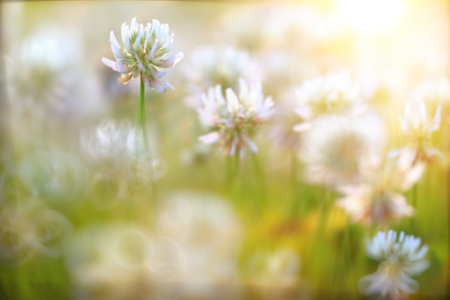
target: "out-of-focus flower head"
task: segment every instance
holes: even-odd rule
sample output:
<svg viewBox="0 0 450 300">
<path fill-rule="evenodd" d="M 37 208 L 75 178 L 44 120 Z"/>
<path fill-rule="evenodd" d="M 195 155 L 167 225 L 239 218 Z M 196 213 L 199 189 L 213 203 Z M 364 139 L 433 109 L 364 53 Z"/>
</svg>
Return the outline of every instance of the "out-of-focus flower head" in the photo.
<svg viewBox="0 0 450 300">
<path fill-rule="evenodd" d="M 109 118 L 104 118 L 99 125 L 82 133 L 80 137 L 81 144 L 91 158 L 95 159 L 99 163 L 104 163 L 110 166 L 114 169 L 122 172 L 126 170 L 130 171 L 134 169 L 136 176 L 141 180 L 145 181 L 149 180 L 148 175 L 149 167 L 153 167 L 153 179 L 157 179 L 163 176 L 167 170 L 164 162 L 159 159 L 155 159 L 156 153 L 154 146 L 151 152 L 146 151 L 142 134 L 139 129 L 133 126 L 130 121 L 126 120 L 119 122 Z M 151 144 L 156 146 L 156 143 Z"/>
<path fill-rule="evenodd" d="M 334 115 L 330 115 L 316 120 L 311 129 L 306 132 L 302 139 L 302 146 L 299 153 L 299 159 L 306 164 L 305 174 L 308 180 L 313 183 L 328 185 L 334 187 L 344 184 L 354 184 L 360 181 L 360 171 L 366 164 L 370 164 L 379 157 L 384 148 L 384 134 L 383 125 L 378 117 L 371 115 L 365 117 L 351 118 L 346 118 Z"/>
<path fill-rule="evenodd" d="M 214 131 L 198 138 L 205 144 L 210 144 L 220 142 L 221 149 L 223 149 L 224 155 L 234 156 L 238 151 L 242 159 L 245 154 L 246 148 L 250 148 L 254 153 L 258 153 L 258 148 L 250 138 L 259 124 L 266 122 L 274 114 L 273 102 L 271 97 L 264 97 L 261 84 L 248 85 L 242 78 L 239 82 L 240 90 L 238 97 L 231 88 L 227 88 L 225 97 L 223 96 L 221 86 L 219 85 L 209 89 L 208 94 L 203 94 L 201 99 L 203 104 L 197 109 L 201 123 Z"/>
<path fill-rule="evenodd" d="M 18 118 L 29 120 L 37 117 L 46 118 L 61 114 L 72 115 L 81 112 L 91 111 L 96 108 L 98 96 L 98 90 L 92 83 L 90 72 L 77 68 L 83 60 L 82 44 L 77 31 L 66 31 L 50 26 L 46 26 L 38 29 L 34 32 L 22 43 L 17 47 L 13 44 L 12 48 L 6 59 L 5 68 L 8 79 L 8 88 L 10 93 L 12 113 L 17 114 Z"/>
<path fill-rule="evenodd" d="M 78 232 L 67 244 L 65 255 L 66 264 L 69 275 L 76 289 L 80 299 L 134 299 L 143 295 L 152 298 L 148 287 L 150 280 L 145 268 L 146 252 L 147 245 L 152 239 L 149 233 L 143 228 L 137 225 L 128 223 L 126 224 L 110 224 L 102 227 L 90 226 Z"/>
<path fill-rule="evenodd" d="M 0 258 L 14 259 L 17 263 L 24 263 L 33 258 L 41 256 L 56 257 L 61 254 L 62 247 L 64 240 L 71 232 L 72 226 L 69 220 L 63 215 L 49 208 L 41 201 L 34 199 L 27 199 L 18 203 L 10 204 L 2 203 L 0 210 Z"/>
<path fill-rule="evenodd" d="M 406 191 L 421 178 L 424 168 L 424 164 L 418 164 L 413 167 L 405 161 L 405 157 L 390 156 L 382 161 L 375 161 L 371 164 L 366 165 L 360 170 L 362 179 L 360 183 L 352 185 L 344 185 L 337 187 L 345 196 L 337 200 L 337 205 L 346 211 L 354 222 L 360 222 L 366 225 L 377 223 L 385 224 L 393 220 L 397 220 L 406 216 L 410 216 L 414 213 L 414 209 L 407 203 L 405 195 L 400 194 Z"/>
<path fill-rule="evenodd" d="M 300 267 L 300 262 L 297 254 L 293 249 L 287 248 L 282 248 L 270 253 L 257 252 L 249 259 L 249 271 L 251 274 L 253 280 L 260 284 L 266 285 L 270 285 L 275 282 L 282 286 L 287 286 L 295 284 Z"/>
<path fill-rule="evenodd" d="M 441 106 L 438 105 L 431 119 L 427 112 L 427 104 L 421 100 L 411 100 L 406 103 L 403 114 L 400 118 L 401 122 L 401 128 L 409 142 L 409 145 L 403 150 L 416 152 L 411 158 L 412 158 L 411 164 L 414 165 L 419 162 L 429 163 L 433 161 L 436 157 L 440 156 L 440 152 L 431 146 L 431 141 L 432 133 L 439 129 L 441 120 Z"/>
<path fill-rule="evenodd" d="M 88 174 L 85 166 L 77 156 L 69 153 L 54 151 L 46 151 L 42 150 L 31 153 L 23 158 L 18 166 L 18 177 L 23 186 L 29 194 L 56 205 L 63 209 L 73 208 L 81 204 L 82 195 L 85 193 L 88 182 Z"/>
<path fill-rule="evenodd" d="M 133 18 L 130 25 L 123 23 L 121 29 L 121 34 L 123 47 L 120 46 L 113 32 L 110 33 L 110 38 L 111 48 L 114 54 L 116 62 L 106 58 L 102 58 L 103 63 L 114 70 L 123 73 L 119 80 L 122 84 L 126 84 L 131 80 L 141 75 L 147 89 L 152 88 L 161 92 L 166 92 L 166 88 L 174 88 L 163 77 L 167 75 L 167 70 L 175 66 L 183 57 L 183 53 L 180 52 L 170 58 L 166 56 L 173 46 L 174 35 L 169 33 L 169 28 L 168 24 L 162 24 L 156 19 L 144 26 L 144 25 L 136 22 L 136 18 Z"/>
<path fill-rule="evenodd" d="M 257 82 L 261 79 L 257 70 L 257 62 L 251 58 L 247 52 L 228 46 L 230 47 L 204 47 L 196 50 L 192 53 L 191 60 L 191 64 L 184 70 L 190 83 L 195 85 L 202 92 L 209 88 L 219 84 L 224 90 L 228 88 L 238 89 L 238 79 L 242 78 L 249 82 Z"/>
<path fill-rule="evenodd" d="M 82 145 L 90 155 L 97 159 L 104 159 L 119 160 L 125 158 L 131 158 L 144 149 L 136 129 L 128 120 L 117 122 L 112 119 L 106 118 L 101 121 L 100 124 L 85 134 L 80 136 Z"/>
<path fill-rule="evenodd" d="M 311 128 L 312 124 L 316 118 L 324 115 L 335 114 L 349 116 L 356 115 L 364 111 L 366 107 L 360 98 L 360 90 L 358 86 L 351 81 L 349 73 L 343 71 L 339 73 L 331 73 L 324 77 L 318 77 L 314 79 L 305 81 L 297 91 L 297 97 L 298 105 L 295 111 L 302 119 L 302 123 L 295 126 L 294 130 L 301 132 L 305 131 Z"/>
<path fill-rule="evenodd" d="M 438 106 L 447 107 L 450 103 L 450 83 L 448 79 L 442 77 L 436 80 L 426 80 L 421 83 L 414 91 L 411 96 L 412 101 L 422 101 L 427 104 L 427 108 L 431 108 L 432 110 L 436 110 Z"/>
<path fill-rule="evenodd" d="M 388 232 L 379 232 L 372 240 L 368 239 L 366 250 L 368 256 L 372 259 L 380 262 L 379 266 L 376 272 L 360 279 L 359 284 L 359 288 L 361 292 L 368 295 L 373 294 L 379 294 L 383 298 L 395 298 L 402 294 L 408 294 L 416 292 L 419 288 L 418 284 L 411 276 L 419 275 L 429 267 L 429 262 L 425 258 L 428 251 L 428 245 L 421 246 L 421 239 L 417 238 L 412 235 L 406 235 L 401 231 L 397 241 L 397 232 L 391 230 Z"/>
<path fill-rule="evenodd" d="M 229 299 L 241 298 L 234 293 L 238 292 L 233 285 L 238 276 L 237 263 L 237 256 L 242 240 L 243 229 L 233 209 L 222 199 L 216 196 L 185 191 L 169 195 L 166 200 L 158 219 L 157 230 L 161 235 L 161 239 L 150 245 L 147 265 L 152 275 L 159 280 L 158 288 L 165 295 L 164 299 L 186 298 L 212 299 L 210 298 Z M 167 289 L 164 282 L 176 282 L 178 286 Z M 223 295 L 215 296 L 219 289 Z M 223 286 L 228 288 L 222 291 Z"/>
</svg>

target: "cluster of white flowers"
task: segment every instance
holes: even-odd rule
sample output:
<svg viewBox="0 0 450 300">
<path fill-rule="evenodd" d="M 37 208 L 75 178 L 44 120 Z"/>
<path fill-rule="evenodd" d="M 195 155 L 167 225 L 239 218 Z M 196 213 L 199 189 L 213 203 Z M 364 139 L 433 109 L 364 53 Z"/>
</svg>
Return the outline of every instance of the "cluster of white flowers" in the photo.
<svg viewBox="0 0 450 300">
<path fill-rule="evenodd" d="M 364 111 L 366 108 L 365 104 L 361 101 L 360 89 L 356 84 L 352 82 L 349 73 L 343 71 L 338 73 L 331 73 L 324 77 L 318 77 L 314 79 L 305 81 L 296 92 L 298 104 L 298 108 L 294 111 L 302 118 L 302 122 L 294 127 L 294 130 L 301 132 L 305 131 L 311 128 L 315 119 L 322 116 L 332 114 L 354 116 Z"/>
<path fill-rule="evenodd" d="M 232 156 L 238 152 L 242 158 L 245 154 L 246 148 L 250 148 L 255 154 L 259 150 L 250 138 L 257 126 L 262 123 L 267 121 L 274 113 L 273 104 L 271 97 L 264 97 L 260 83 L 248 86 L 244 80 L 240 79 L 239 83 L 240 87 L 239 97 L 230 87 L 226 91 L 226 97 L 223 96 L 221 86 L 217 84 L 214 88 L 210 88 L 207 95 L 202 94 L 202 106 L 197 109 L 200 117 L 200 121 L 206 126 L 213 129 L 214 131 L 199 138 L 203 143 L 208 144 L 219 142 L 225 154 Z"/>
<path fill-rule="evenodd" d="M 126 223 L 97 227 L 89 227 L 79 232 L 66 249 L 66 264 L 77 289 L 86 294 L 82 299 L 89 298 L 97 291 L 104 289 L 105 299 L 147 297 L 165 299 L 178 299 L 183 298 L 210 299 L 224 283 L 228 287 L 236 280 L 238 272 L 236 265 L 237 251 L 242 240 L 242 227 L 232 208 L 221 198 L 211 195 L 186 192 L 177 192 L 166 197 L 161 210 L 157 216 L 156 230 L 151 230 L 146 226 Z M 233 286 L 224 293 L 233 293 Z M 227 298 L 235 299 L 241 297 L 234 297 L 227 294 Z M 143 284 L 140 290 L 135 287 Z"/>
<path fill-rule="evenodd" d="M 144 25 L 136 22 L 136 18 L 133 18 L 130 25 L 123 23 L 121 29 L 121 35 L 124 46 L 120 46 L 112 30 L 110 36 L 111 47 L 115 57 L 116 62 L 106 58 L 102 58 L 103 63 L 115 70 L 123 74 L 118 80 L 124 84 L 141 75 L 147 89 L 153 88 L 161 92 L 165 92 L 167 88 L 174 88 L 163 77 L 167 74 L 167 70 L 175 66 L 183 57 L 183 53 L 180 52 L 168 59 L 167 54 L 173 47 L 174 34 L 169 35 L 169 26 L 154 19 L 151 24 Z"/>
<path fill-rule="evenodd" d="M 418 283 L 410 277 L 412 276 L 419 275 L 429 267 L 429 262 L 425 258 L 428 251 L 428 245 L 421 246 L 421 239 L 401 232 L 397 241 L 397 233 L 391 229 L 389 232 L 378 232 L 376 236 L 371 240 L 367 239 L 367 255 L 372 259 L 380 262 L 379 266 L 376 272 L 360 279 L 359 286 L 360 290 L 365 294 L 379 294 L 384 298 L 396 298 L 402 293 L 412 294 L 418 290 Z"/>
</svg>

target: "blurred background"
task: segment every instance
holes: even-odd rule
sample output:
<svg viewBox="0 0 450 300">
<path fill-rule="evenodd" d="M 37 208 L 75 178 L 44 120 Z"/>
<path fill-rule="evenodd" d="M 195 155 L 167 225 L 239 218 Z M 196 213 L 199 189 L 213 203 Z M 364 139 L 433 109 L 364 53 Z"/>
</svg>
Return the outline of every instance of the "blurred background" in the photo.
<svg viewBox="0 0 450 300">
<path fill-rule="evenodd" d="M 1 12 L 4 79 L 1 119 L 2 128 L 0 162 L 0 299 L 364 299 L 364 294 L 358 288 L 358 279 L 377 270 L 377 264 L 365 255 L 365 241 L 379 230 L 393 229 L 420 237 L 429 247 L 430 268 L 416 278 L 421 287 L 410 299 L 444 298 L 449 295 L 448 224 L 450 89 L 448 85 L 450 59 L 449 4 L 443 0 L 300 0 L 296 1 L 91 1 L 1 2 Z M 383 128 L 383 147 L 396 150 L 407 143 L 399 120 L 407 101 L 427 91 L 439 103 L 442 114 L 439 131 L 434 132 L 431 140 L 441 157 L 437 163 L 429 164 L 414 187 L 402 193 L 415 211 L 414 215 L 387 223 L 362 224 L 351 219 L 343 209 L 333 204 L 342 196 L 341 191 L 308 179 L 308 164 L 300 153 L 305 142 L 300 134 L 291 129 L 303 120 L 295 111 L 299 104 L 298 90 L 305 82 L 332 73 L 346 74 L 358 87 L 358 95 L 381 123 L 364 123 Z M 121 25 L 134 19 L 145 24 L 155 19 L 168 24 L 174 36 L 174 46 L 170 53 L 184 52 L 184 59 L 168 72 L 167 80 L 176 88 L 165 93 L 146 91 L 146 112 L 152 160 L 153 184 L 144 176 L 129 149 L 129 133 L 136 124 L 139 106 L 139 83 L 137 79 L 124 86 L 117 81 L 119 74 L 103 64 L 100 58 L 114 59 L 109 39 L 112 30 L 121 44 Z M 200 95 L 216 84 L 238 91 L 239 77 L 250 83 L 261 82 L 264 95 L 272 96 L 276 112 L 270 122 L 261 125 L 253 138 L 259 149 L 258 155 L 249 152 L 230 172 L 231 159 L 221 154 L 218 145 L 204 145 L 197 138 L 208 132 L 198 119 L 197 109 L 201 104 Z M 427 107 L 433 117 L 438 104 L 430 101 Z M 373 137 L 379 133 L 365 131 Z"/>
</svg>

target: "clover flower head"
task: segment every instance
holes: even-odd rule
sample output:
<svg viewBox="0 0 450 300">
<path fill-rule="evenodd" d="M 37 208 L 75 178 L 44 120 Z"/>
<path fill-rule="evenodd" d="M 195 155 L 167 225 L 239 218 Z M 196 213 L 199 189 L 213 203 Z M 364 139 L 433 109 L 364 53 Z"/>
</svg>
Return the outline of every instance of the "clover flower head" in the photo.
<svg viewBox="0 0 450 300">
<path fill-rule="evenodd" d="M 103 119 L 99 125 L 92 129 L 84 133 L 81 137 L 81 142 L 86 151 L 95 159 L 105 160 L 132 159 L 136 153 L 143 150 L 143 145 L 142 145 L 137 131 L 127 119 L 119 123 L 109 118 L 107 119 Z"/>
<path fill-rule="evenodd" d="M 312 126 L 312 122 L 318 117 L 329 114 L 350 115 L 355 115 L 365 110 L 365 106 L 360 100 L 360 91 L 358 86 L 351 81 L 349 73 L 344 72 L 338 73 L 331 73 L 324 77 L 319 77 L 305 81 L 297 91 L 296 94 L 298 106 L 295 112 L 302 118 L 303 122 L 295 126 L 294 130 L 301 132 L 308 130 Z"/>
<path fill-rule="evenodd" d="M 439 104 L 443 104 L 450 101 L 450 82 L 445 78 L 440 78 L 436 80 L 426 80 L 419 85 L 415 90 L 412 95 L 412 99 L 426 102 L 435 106 Z"/>
<path fill-rule="evenodd" d="M 116 62 L 106 58 L 102 58 L 103 63 L 114 70 L 123 73 L 119 80 L 122 84 L 126 84 L 131 80 L 141 75 L 147 89 L 152 88 L 161 92 L 166 92 L 166 88 L 174 88 L 171 84 L 163 79 L 169 69 L 173 67 L 185 56 L 180 52 L 170 58 L 166 56 L 173 46 L 174 35 L 169 33 L 169 28 L 168 24 L 162 24 L 157 20 L 153 19 L 152 23 L 145 25 L 136 22 L 136 18 L 133 18 L 130 25 L 123 23 L 121 29 L 121 34 L 123 46 L 120 46 L 113 32 L 110 33 L 110 38 L 111 48 L 115 57 Z"/>
<path fill-rule="evenodd" d="M 397 239 L 397 232 L 391 230 L 388 232 L 379 232 L 372 240 L 368 239 L 366 251 L 368 256 L 372 259 L 380 262 L 379 266 L 376 272 L 360 279 L 359 284 L 360 291 L 366 294 L 373 294 L 378 293 L 384 298 L 396 298 L 402 293 L 412 294 L 418 290 L 418 284 L 411 276 L 419 275 L 429 267 L 429 261 L 425 259 L 428 249 L 427 244 L 421 247 L 421 239 L 417 238 L 412 235 L 406 235 L 401 231 Z"/>
<path fill-rule="evenodd" d="M 345 118 L 341 116 L 331 115 L 316 120 L 311 129 L 306 132 L 302 138 L 302 146 L 298 154 L 299 159 L 305 163 L 306 167 L 305 174 L 308 180 L 313 183 L 327 185 L 334 187 L 344 184 L 354 184 L 358 182 L 360 175 L 360 169 L 367 163 L 379 155 L 383 148 L 384 144 L 384 134 L 383 125 L 376 116 L 370 116 L 354 118 Z"/>
<path fill-rule="evenodd" d="M 223 89 L 230 88 L 234 89 L 238 87 L 238 79 L 243 78 L 248 81 L 253 82 L 258 73 L 256 70 L 256 62 L 250 57 L 248 53 L 242 50 L 231 47 L 204 47 L 198 49 L 192 53 L 190 66 L 186 70 L 186 74 L 190 81 L 198 86 L 208 88 L 220 84 Z"/>
<path fill-rule="evenodd" d="M 238 97 L 231 88 L 227 88 L 225 97 L 224 98 L 220 85 L 210 88 L 207 94 L 202 95 L 202 104 L 197 110 L 201 121 L 205 126 L 213 129 L 214 131 L 199 138 L 203 143 L 208 144 L 219 142 L 223 150 L 225 155 L 233 156 L 238 151 L 241 157 L 244 157 L 246 148 L 250 148 L 254 153 L 258 153 L 258 148 L 250 138 L 253 133 L 259 124 L 266 122 L 274 113 L 272 97 L 264 97 L 260 83 L 248 86 L 242 78 L 239 82 L 240 90 Z"/>
<path fill-rule="evenodd" d="M 403 115 L 400 116 L 401 124 L 401 129 L 409 141 L 409 145 L 408 149 L 412 149 L 416 152 L 411 163 L 414 165 L 418 162 L 431 162 L 435 157 L 440 155 L 438 150 L 434 149 L 431 145 L 431 134 L 439 129 L 441 120 L 441 106 L 438 105 L 434 113 L 434 117 L 431 119 L 427 112 L 427 104 L 423 101 L 415 100 L 417 101 L 408 101 L 405 106 Z"/>
<path fill-rule="evenodd" d="M 398 220 L 406 216 L 412 216 L 415 210 L 407 203 L 406 197 L 400 193 L 406 191 L 419 180 L 423 173 L 424 169 L 424 164 L 419 164 L 412 166 L 406 161 L 408 157 L 389 154 L 384 160 L 376 160 L 360 169 L 361 181 L 355 184 L 337 186 L 337 189 L 346 196 L 337 200 L 336 204 L 347 212 L 352 220 L 367 225 L 378 223 L 386 224 L 393 220 Z"/>
</svg>

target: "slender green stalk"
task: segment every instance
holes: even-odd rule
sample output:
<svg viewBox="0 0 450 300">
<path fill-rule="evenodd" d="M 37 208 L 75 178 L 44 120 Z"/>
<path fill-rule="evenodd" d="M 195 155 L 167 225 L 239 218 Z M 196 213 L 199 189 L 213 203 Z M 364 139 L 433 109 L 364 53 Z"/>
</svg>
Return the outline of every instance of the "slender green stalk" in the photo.
<svg viewBox="0 0 450 300">
<path fill-rule="evenodd" d="M 233 161 L 231 157 L 227 156 L 226 159 L 226 185 L 229 190 L 232 186 L 233 172 Z"/>
<path fill-rule="evenodd" d="M 241 184 L 240 179 L 241 181 L 240 174 L 240 158 L 239 151 L 236 152 L 234 159 L 234 163 L 232 169 L 232 178 L 231 180 L 233 188 L 233 196 L 236 200 L 241 197 L 240 192 L 240 188 Z M 229 160 L 232 160 L 231 156 Z"/>
<path fill-rule="evenodd" d="M 351 252 L 350 231 L 350 225 L 348 221 L 347 219 L 347 221 L 344 229 L 343 238 L 343 253 L 344 265 L 345 282 L 347 283 L 347 287 L 351 289 L 352 286 L 354 281 L 352 272 L 351 263 Z"/>
<path fill-rule="evenodd" d="M 142 75 L 141 73 L 140 80 L 140 99 L 138 119 L 138 123 L 141 130 L 142 131 L 144 148 L 145 154 L 149 157 L 147 162 L 150 182 L 150 186 L 152 189 L 152 193 L 154 193 L 153 176 L 153 160 L 151 155 L 151 151 L 148 139 L 147 126 L 146 122 L 145 107 L 145 88 Z"/>
<path fill-rule="evenodd" d="M 254 168 L 255 173 L 258 183 L 258 191 L 259 189 L 262 193 L 262 196 L 265 197 L 266 195 L 266 185 L 264 173 L 263 168 L 262 168 L 258 158 L 257 155 L 258 154 L 253 154 L 252 157 Z"/>
<path fill-rule="evenodd" d="M 411 200 L 412 207 L 417 211 L 417 199 L 418 189 L 417 185 L 419 184 L 417 184 L 412 187 L 411 196 L 412 199 Z M 414 230 L 415 222 L 416 217 L 415 216 L 410 218 L 410 229 L 413 230 Z"/>
</svg>

